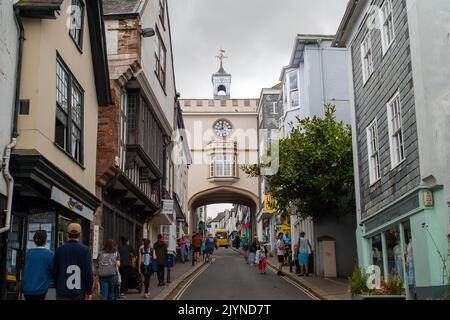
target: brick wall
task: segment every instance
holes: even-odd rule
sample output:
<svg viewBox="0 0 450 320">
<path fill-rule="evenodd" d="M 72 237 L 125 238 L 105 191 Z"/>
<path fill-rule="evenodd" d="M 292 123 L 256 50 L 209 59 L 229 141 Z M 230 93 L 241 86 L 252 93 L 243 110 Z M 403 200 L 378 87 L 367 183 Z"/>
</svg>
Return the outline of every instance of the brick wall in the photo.
<svg viewBox="0 0 450 320">
<path fill-rule="evenodd" d="M 371 30 L 374 67 L 374 72 L 366 84 L 363 84 L 360 46 L 367 32 L 367 28 L 362 28 L 352 46 L 352 54 L 355 98 L 358 157 L 360 177 L 362 218 L 368 217 L 406 193 L 419 185 L 420 181 L 418 146 L 414 95 L 407 14 L 405 1 L 394 0 L 393 5 L 395 32 L 395 38 L 394 42 L 384 57 L 382 52 L 381 33 L 378 29 Z M 400 166 L 391 171 L 391 166 L 387 114 L 387 103 L 397 91 L 400 91 L 403 129 L 406 159 Z M 381 180 L 370 186 L 366 129 L 376 117 L 378 124 L 379 146 L 380 150 Z M 382 5 L 382 0 L 374 2 L 378 6 Z"/>
</svg>

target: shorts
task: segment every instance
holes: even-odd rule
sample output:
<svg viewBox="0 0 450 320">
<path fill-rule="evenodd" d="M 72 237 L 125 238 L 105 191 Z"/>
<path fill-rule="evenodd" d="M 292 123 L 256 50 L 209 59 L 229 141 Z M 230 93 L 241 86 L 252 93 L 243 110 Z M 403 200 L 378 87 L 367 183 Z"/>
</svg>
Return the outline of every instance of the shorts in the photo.
<svg viewBox="0 0 450 320">
<path fill-rule="evenodd" d="M 284 263 L 285 259 L 284 260 L 284 255 L 278 255 L 278 262 L 280 263 Z"/>
<path fill-rule="evenodd" d="M 299 265 L 302 266 L 307 266 L 308 264 L 308 260 L 309 256 L 307 252 L 302 252 L 298 254 Z"/>
<path fill-rule="evenodd" d="M 199 247 L 194 247 L 194 252 L 198 252 L 199 254 L 201 252 L 201 248 Z"/>
</svg>

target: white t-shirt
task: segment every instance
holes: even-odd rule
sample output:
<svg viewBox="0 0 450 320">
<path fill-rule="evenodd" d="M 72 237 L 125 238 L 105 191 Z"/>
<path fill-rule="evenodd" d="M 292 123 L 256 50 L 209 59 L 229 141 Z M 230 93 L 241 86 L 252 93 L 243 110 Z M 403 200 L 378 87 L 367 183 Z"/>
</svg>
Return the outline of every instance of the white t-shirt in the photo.
<svg viewBox="0 0 450 320">
<path fill-rule="evenodd" d="M 281 256 L 282 254 L 284 257 L 285 252 L 284 247 L 284 242 L 280 239 L 278 239 L 276 244 L 277 248 L 277 255 Z"/>
</svg>

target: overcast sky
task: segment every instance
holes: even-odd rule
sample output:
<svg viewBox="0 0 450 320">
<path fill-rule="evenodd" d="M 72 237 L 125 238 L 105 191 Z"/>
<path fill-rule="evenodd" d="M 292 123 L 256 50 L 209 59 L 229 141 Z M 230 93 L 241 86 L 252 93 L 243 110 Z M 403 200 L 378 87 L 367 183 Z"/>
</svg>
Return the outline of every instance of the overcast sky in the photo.
<svg viewBox="0 0 450 320">
<path fill-rule="evenodd" d="M 224 61 L 224 69 L 232 75 L 231 94 L 232 98 L 259 97 L 261 88 L 271 87 L 277 84 L 282 67 L 288 64 L 293 47 L 295 36 L 300 33 L 307 34 L 334 34 L 344 13 L 347 0 L 169 0 L 169 8 L 174 56 L 176 83 L 182 98 L 212 98 L 211 74 L 218 70 L 219 64 L 216 55 L 221 47 L 226 50 L 226 54 L 229 58 Z"/>
</svg>

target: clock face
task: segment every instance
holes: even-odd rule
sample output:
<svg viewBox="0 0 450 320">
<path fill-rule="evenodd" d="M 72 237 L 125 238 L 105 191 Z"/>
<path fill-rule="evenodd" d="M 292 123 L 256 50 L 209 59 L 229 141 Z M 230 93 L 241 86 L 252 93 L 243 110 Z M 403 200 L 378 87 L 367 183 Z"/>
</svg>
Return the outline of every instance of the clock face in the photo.
<svg viewBox="0 0 450 320">
<path fill-rule="evenodd" d="M 216 122 L 213 127 L 216 135 L 220 137 L 226 137 L 230 134 L 232 129 L 231 124 L 224 120 L 220 120 Z"/>
</svg>

